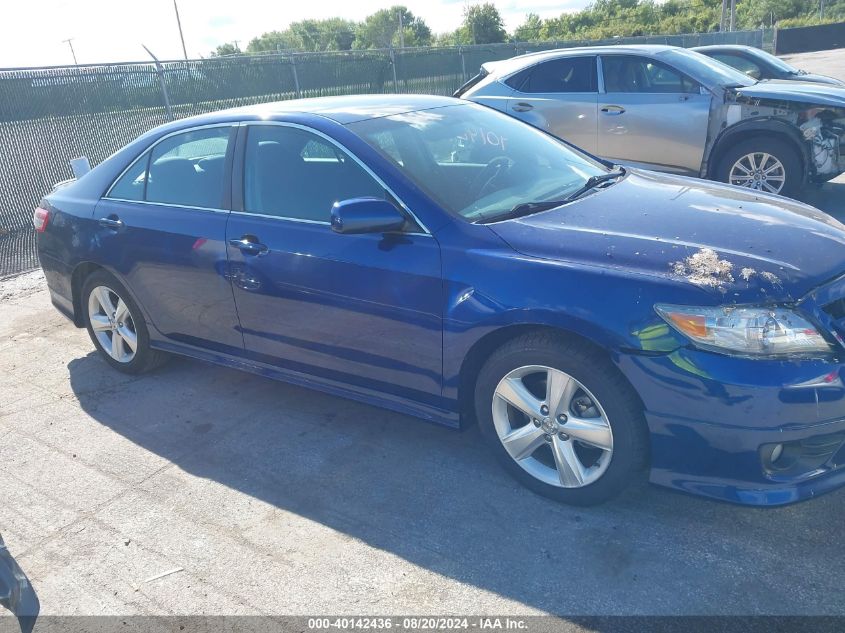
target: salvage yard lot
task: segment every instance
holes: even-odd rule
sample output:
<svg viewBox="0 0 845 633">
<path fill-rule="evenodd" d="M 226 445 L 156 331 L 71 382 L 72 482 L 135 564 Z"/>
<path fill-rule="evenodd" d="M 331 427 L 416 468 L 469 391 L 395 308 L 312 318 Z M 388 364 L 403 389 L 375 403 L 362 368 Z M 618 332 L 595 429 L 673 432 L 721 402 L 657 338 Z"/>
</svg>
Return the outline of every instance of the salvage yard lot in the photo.
<svg viewBox="0 0 845 633">
<path fill-rule="evenodd" d="M 840 536 L 845 517 L 845 489 L 792 507 L 765 510 L 730 506 L 640 485 L 616 500 L 597 508 L 575 509 L 537 497 L 510 479 L 493 461 L 474 427 L 460 434 L 401 415 L 238 372 L 177 358 L 156 373 L 132 378 L 111 370 L 95 353 L 85 331 L 75 329 L 51 307 L 41 276 L 32 272 L 0 284 L 0 533 L 39 593 L 43 614 L 532 614 L 845 614 L 845 547 Z M 845 50 L 790 58 L 800 67 L 845 78 Z M 808 193 L 806 200 L 845 220 L 845 179 Z"/>
</svg>

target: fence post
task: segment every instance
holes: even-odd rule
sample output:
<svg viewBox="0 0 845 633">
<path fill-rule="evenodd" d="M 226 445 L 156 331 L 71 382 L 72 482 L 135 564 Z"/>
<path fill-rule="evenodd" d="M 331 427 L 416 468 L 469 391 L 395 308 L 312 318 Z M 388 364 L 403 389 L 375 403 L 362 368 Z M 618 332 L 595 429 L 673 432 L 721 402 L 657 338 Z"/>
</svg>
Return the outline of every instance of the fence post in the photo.
<svg viewBox="0 0 845 633">
<path fill-rule="evenodd" d="M 166 112 L 167 119 L 170 121 L 174 120 L 170 101 L 165 80 L 164 71 L 157 57 L 146 46 L 142 44 L 143 47 L 152 58 L 153 59 L 163 98 Z"/>
<path fill-rule="evenodd" d="M 463 81 L 466 82 L 468 79 L 466 71 L 465 57 L 463 49 L 463 46 L 459 46 L 458 49 L 460 57 Z"/>
<path fill-rule="evenodd" d="M 169 121 L 175 120 L 173 114 L 165 79 L 164 72 L 158 60 L 156 60 L 155 65 L 165 106 L 166 114 Z"/>
<path fill-rule="evenodd" d="M 301 91 L 298 76 L 296 64 L 296 59 L 293 55 L 290 60 L 295 88 L 295 93 L 298 99 L 301 97 Z"/>
<path fill-rule="evenodd" d="M 398 93 L 398 86 L 396 65 L 396 61 L 394 48 L 392 46 L 389 50 L 390 60 L 392 69 L 393 81 L 393 87 L 394 93 Z"/>
</svg>

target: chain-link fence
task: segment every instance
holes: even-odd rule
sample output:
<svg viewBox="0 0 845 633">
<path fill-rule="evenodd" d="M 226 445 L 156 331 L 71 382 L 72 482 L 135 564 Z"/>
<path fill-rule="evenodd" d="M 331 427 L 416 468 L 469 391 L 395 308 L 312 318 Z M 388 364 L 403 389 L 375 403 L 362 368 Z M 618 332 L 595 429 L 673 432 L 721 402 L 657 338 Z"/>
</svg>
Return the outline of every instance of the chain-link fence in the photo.
<svg viewBox="0 0 845 633">
<path fill-rule="evenodd" d="M 534 51 L 574 46 L 629 43 L 692 46 L 716 43 L 738 43 L 762 47 L 763 35 L 760 31 L 619 38 L 606 41 L 521 43 L 457 47 L 238 56 L 189 61 L 119 64 L 7 70 L 0 71 L 0 155 L 3 164 L 0 179 L 0 277 L 37 267 L 31 218 L 39 199 L 57 182 L 71 177 L 69 160 L 84 154 L 94 165 L 148 129 L 172 119 L 235 106 L 295 98 L 361 93 L 422 93 L 448 95 L 479 70 L 480 64 Z"/>
</svg>

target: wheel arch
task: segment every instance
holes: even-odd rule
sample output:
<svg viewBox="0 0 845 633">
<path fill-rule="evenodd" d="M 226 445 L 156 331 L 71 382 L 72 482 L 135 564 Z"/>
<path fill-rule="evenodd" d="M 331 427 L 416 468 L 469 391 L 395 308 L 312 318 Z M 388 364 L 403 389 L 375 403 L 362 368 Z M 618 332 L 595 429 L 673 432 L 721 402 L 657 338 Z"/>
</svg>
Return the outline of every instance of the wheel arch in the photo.
<svg viewBox="0 0 845 633">
<path fill-rule="evenodd" d="M 151 325 L 148 313 L 143 305 L 121 275 L 109 267 L 92 261 L 85 261 L 77 264 L 71 275 L 71 286 L 73 309 L 73 321 L 76 326 L 81 328 L 85 327 L 85 322 L 82 289 L 86 279 L 92 274 L 98 271 L 104 271 L 115 278 L 123 287 L 139 308 L 146 323 Z"/>
<path fill-rule="evenodd" d="M 571 329 L 545 323 L 537 322 L 535 323 L 518 323 L 503 325 L 486 333 L 473 343 L 465 355 L 459 370 L 458 401 L 462 427 L 467 427 L 475 423 L 474 404 L 474 395 L 479 371 L 490 356 L 503 345 L 512 340 L 527 333 L 546 332 L 563 339 L 574 340 L 592 349 L 596 354 L 609 362 L 615 367 L 612 352 L 592 338 Z M 644 409 L 641 398 L 622 372 L 617 370 Z"/>
<path fill-rule="evenodd" d="M 87 261 L 79 263 L 74 269 L 71 278 L 71 286 L 73 310 L 73 321 L 76 326 L 81 328 L 85 326 L 84 312 L 82 302 L 82 287 L 85 281 L 90 275 L 99 270 L 106 270 L 106 268 L 94 262 Z"/>
<path fill-rule="evenodd" d="M 806 182 L 809 175 L 809 167 L 812 163 L 808 148 L 797 128 L 787 122 L 776 119 L 756 119 L 735 124 L 720 133 L 708 158 L 707 171 L 707 177 L 713 179 L 717 177 L 719 165 L 726 152 L 735 144 L 757 137 L 773 138 L 784 141 L 796 151 L 802 164 L 803 176 L 802 180 Z"/>
</svg>

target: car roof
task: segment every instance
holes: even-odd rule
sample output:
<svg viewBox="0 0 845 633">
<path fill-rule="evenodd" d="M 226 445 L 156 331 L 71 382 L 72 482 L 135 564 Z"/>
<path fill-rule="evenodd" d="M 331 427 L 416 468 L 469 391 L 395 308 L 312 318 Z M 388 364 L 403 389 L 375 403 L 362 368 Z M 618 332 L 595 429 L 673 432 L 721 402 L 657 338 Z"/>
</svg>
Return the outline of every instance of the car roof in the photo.
<svg viewBox="0 0 845 633">
<path fill-rule="evenodd" d="M 729 44 L 720 44 L 718 45 L 710 45 L 694 47 L 691 50 L 698 52 L 707 51 L 744 51 L 755 50 L 754 47 L 745 45 Z"/>
<path fill-rule="evenodd" d="M 363 120 L 453 105 L 465 105 L 466 102 L 454 98 L 426 95 L 370 94 L 366 95 L 333 96 L 312 98 L 296 99 L 243 106 L 191 117 L 191 124 L 209 123 L 222 118 L 230 119 L 240 117 L 248 118 L 281 119 L 290 114 L 310 114 L 317 115 L 345 124 Z"/>
<path fill-rule="evenodd" d="M 577 55 L 590 54 L 594 55 L 605 54 L 639 54 L 652 55 L 669 50 L 674 50 L 680 47 L 665 45 L 615 45 L 563 48 L 529 53 L 503 60 L 487 62 L 481 66 L 490 73 L 499 76 L 514 72 L 543 61 Z"/>
</svg>

